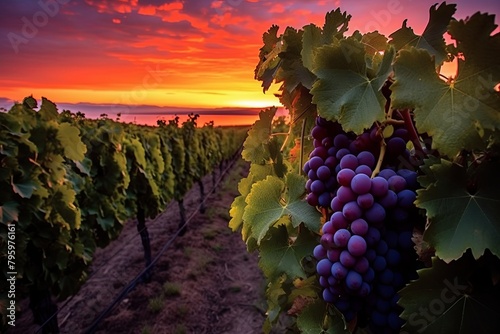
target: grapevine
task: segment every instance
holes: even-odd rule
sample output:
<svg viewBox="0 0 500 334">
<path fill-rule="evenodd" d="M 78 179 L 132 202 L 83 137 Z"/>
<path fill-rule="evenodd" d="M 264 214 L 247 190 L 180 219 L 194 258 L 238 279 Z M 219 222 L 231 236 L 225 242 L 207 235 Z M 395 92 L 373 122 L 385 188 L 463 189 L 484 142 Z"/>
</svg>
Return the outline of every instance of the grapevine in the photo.
<svg viewBox="0 0 500 334">
<path fill-rule="evenodd" d="M 264 34 L 255 75 L 266 92 L 273 82 L 280 84 L 279 100 L 289 112 L 288 129 L 273 129 L 276 108 L 264 109 L 247 135 L 242 156 L 251 163 L 250 173 L 239 182 L 239 193 L 232 204 L 230 228 L 240 231 L 249 251 L 258 251 L 262 270 L 268 282 L 266 293 L 268 308 L 263 330 L 266 334 L 285 317 L 299 333 L 493 333 L 500 327 L 500 284 L 498 279 L 500 248 L 499 144 L 500 118 L 500 34 L 495 34 L 494 15 L 476 13 L 462 20 L 455 20 L 456 5 L 444 3 L 430 7 L 429 23 L 420 36 L 403 22 L 402 27 L 387 37 L 377 32 L 347 34 L 351 16 L 339 9 L 327 13 L 323 27 L 310 24 L 298 30 L 288 26 L 280 35 L 275 24 Z M 458 63 L 457 73 L 450 76 L 440 70 L 450 60 Z M 444 33 L 451 35 L 453 43 L 446 45 Z"/>
</svg>

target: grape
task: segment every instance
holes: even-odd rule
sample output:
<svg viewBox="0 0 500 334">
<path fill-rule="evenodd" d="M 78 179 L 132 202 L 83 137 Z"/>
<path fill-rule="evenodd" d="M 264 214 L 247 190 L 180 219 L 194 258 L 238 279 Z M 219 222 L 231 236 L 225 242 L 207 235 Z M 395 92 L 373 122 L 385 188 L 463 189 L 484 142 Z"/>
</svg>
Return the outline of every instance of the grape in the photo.
<svg viewBox="0 0 500 334">
<path fill-rule="evenodd" d="M 330 168 L 326 167 L 328 166 L 323 165 L 318 168 L 316 172 L 317 176 L 319 179 L 324 181 L 329 179 L 331 176 Z"/>
<path fill-rule="evenodd" d="M 372 173 L 372 172 L 371 168 L 365 165 L 360 165 L 355 169 L 355 173 L 358 174 L 363 174 L 369 176 L 367 177 L 371 177 Z"/>
<path fill-rule="evenodd" d="M 371 178 L 364 174 L 356 174 L 358 175 L 354 176 L 351 182 L 351 189 L 357 194 L 364 194 L 369 192 L 371 187 Z"/>
<path fill-rule="evenodd" d="M 320 276 L 319 279 L 319 283 L 321 286 L 321 287 L 325 288 L 329 288 L 330 285 L 329 284 L 328 279 L 324 276 Z"/>
<path fill-rule="evenodd" d="M 341 186 L 337 191 L 337 196 L 342 203 L 345 203 L 350 202 L 356 200 L 356 195 L 349 187 Z"/>
<path fill-rule="evenodd" d="M 381 197 L 386 195 L 388 191 L 389 185 L 386 179 L 382 178 L 384 177 L 376 176 L 378 177 L 374 177 L 371 181 L 371 192 L 374 196 Z"/>
<path fill-rule="evenodd" d="M 404 178 L 398 175 L 393 175 L 395 176 L 391 176 L 388 180 L 389 186 L 389 188 L 397 193 L 398 193 L 401 191 L 406 188 L 406 182 Z"/>
<path fill-rule="evenodd" d="M 347 148 L 349 145 L 349 138 L 344 134 L 338 134 L 334 139 L 334 146 L 340 148 Z"/>
<path fill-rule="evenodd" d="M 324 165 L 324 163 L 323 159 L 317 156 L 314 156 L 308 161 L 310 169 L 311 170 L 315 171 L 320 167 Z"/>
<path fill-rule="evenodd" d="M 397 174 L 405 179 L 406 182 L 408 187 L 412 190 L 413 190 L 417 189 L 419 185 L 417 180 L 417 176 L 418 176 L 416 172 L 406 169 L 402 169 L 397 171 Z"/>
<path fill-rule="evenodd" d="M 329 249 L 327 252 L 327 257 L 332 263 L 337 262 L 341 259 L 340 258 L 341 250 L 339 249 Z"/>
<path fill-rule="evenodd" d="M 362 276 L 360 274 L 353 270 L 350 270 L 346 278 L 346 285 L 349 289 L 354 290 L 358 290 L 361 286 L 363 282 Z"/>
<path fill-rule="evenodd" d="M 345 204 L 342 211 L 344 217 L 350 221 L 356 220 L 362 216 L 362 210 L 359 206 L 356 201 L 352 201 Z"/>
<path fill-rule="evenodd" d="M 328 133 L 326 128 L 319 126 L 314 126 L 311 132 L 312 137 L 316 139 L 323 139 L 328 136 Z"/>
<path fill-rule="evenodd" d="M 375 278 L 375 271 L 371 268 L 369 268 L 366 273 L 363 274 L 363 280 L 366 282 L 371 283 Z"/>
<path fill-rule="evenodd" d="M 343 156 L 340 162 L 340 165 L 341 169 L 349 169 L 354 170 L 359 166 L 357 157 L 351 154 L 345 154 L 347 155 Z"/>
<path fill-rule="evenodd" d="M 414 243 L 412 240 L 412 232 L 410 231 L 405 231 L 400 234 L 399 233 L 398 241 L 398 245 L 400 249 L 405 250 L 413 249 Z"/>
<path fill-rule="evenodd" d="M 401 259 L 401 256 L 397 250 L 393 249 L 389 249 L 386 254 L 386 259 L 388 264 L 392 266 L 395 266 L 399 264 Z"/>
<path fill-rule="evenodd" d="M 379 200 L 379 202 L 383 207 L 387 208 L 391 208 L 396 206 L 397 204 L 398 198 L 396 193 L 392 190 L 388 190 L 387 194 Z"/>
<path fill-rule="evenodd" d="M 334 303 L 336 300 L 335 296 L 328 290 L 330 289 L 324 289 L 323 292 L 322 296 L 325 301 L 330 303 Z"/>
<path fill-rule="evenodd" d="M 373 262 L 373 264 L 372 265 L 375 271 L 379 272 L 385 269 L 387 265 L 386 259 L 382 256 L 377 256 Z"/>
<path fill-rule="evenodd" d="M 367 234 L 365 237 L 365 239 L 367 242 L 368 246 L 372 246 L 376 244 L 380 240 L 380 236 L 381 238 L 380 232 L 377 228 L 373 227 L 369 227 Z"/>
<path fill-rule="evenodd" d="M 329 168 L 332 169 L 333 169 L 337 166 L 338 162 L 335 156 L 330 155 L 330 151 L 328 151 L 329 156 L 328 156 L 324 162 L 324 165 Z"/>
<path fill-rule="evenodd" d="M 327 255 L 325 248 L 320 244 L 314 248 L 313 253 L 314 257 L 319 260 L 322 259 L 326 258 L 326 253 Z"/>
<path fill-rule="evenodd" d="M 340 280 L 344 279 L 347 275 L 347 269 L 339 262 L 335 262 L 331 267 L 331 273 L 333 277 L 339 280 Z"/>
<path fill-rule="evenodd" d="M 403 154 L 403 153 L 406 149 L 406 142 L 401 138 L 397 137 L 393 137 L 387 141 L 387 146 L 386 151 L 387 149 L 387 154 L 392 157 L 397 157 Z"/>
<path fill-rule="evenodd" d="M 328 233 L 321 235 L 320 244 L 326 249 L 330 249 L 334 247 L 333 235 Z"/>
<path fill-rule="evenodd" d="M 357 260 L 356 259 L 350 252 L 351 251 L 343 250 L 340 255 L 340 262 L 344 267 L 349 268 L 353 267 L 356 263 Z"/>
<path fill-rule="evenodd" d="M 398 313 L 394 312 L 389 313 L 387 320 L 389 327 L 394 330 L 399 332 L 399 330 L 404 323 L 405 322 L 401 319 L 399 317 Z"/>
<path fill-rule="evenodd" d="M 312 192 L 307 195 L 306 200 L 308 203 L 310 205 L 314 207 L 318 205 L 318 197 L 314 192 L 313 194 Z"/>
<path fill-rule="evenodd" d="M 379 280 L 384 284 L 388 284 L 388 285 L 392 283 L 394 278 L 394 274 L 393 271 L 387 268 L 381 272 L 379 276 Z"/>
<path fill-rule="evenodd" d="M 386 313 L 391 309 L 391 305 L 389 301 L 382 299 L 378 299 L 376 303 L 376 307 L 378 311 L 379 311 L 382 313 Z"/>
<path fill-rule="evenodd" d="M 382 327 L 386 326 L 387 322 L 387 317 L 382 313 L 378 311 L 374 311 L 372 314 L 371 318 L 373 322 L 376 326 Z"/>
<path fill-rule="evenodd" d="M 378 176 L 385 178 L 387 180 L 391 177 L 395 175 L 397 175 L 396 172 L 391 169 L 384 169 L 379 172 Z"/>
<path fill-rule="evenodd" d="M 356 174 L 353 170 L 349 169 L 343 169 L 339 171 L 337 175 L 337 182 L 342 186 L 349 187 L 351 183 L 351 181 Z"/>
<path fill-rule="evenodd" d="M 398 200 L 398 206 L 402 207 L 403 208 L 408 209 L 412 207 L 414 202 L 416 198 L 416 194 L 412 190 L 404 189 L 397 194 Z"/>
<path fill-rule="evenodd" d="M 346 155 L 350 154 L 350 151 L 348 149 L 344 148 L 343 148 L 339 150 L 338 150 L 336 154 L 336 157 L 340 162 L 342 158 Z M 338 167 L 339 168 L 341 168 L 339 164 Z"/>
<path fill-rule="evenodd" d="M 347 247 L 350 254 L 357 257 L 362 255 L 365 254 L 367 247 L 366 241 L 363 237 L 356 235 L 354 235 L 349 239 Z"/>
<path fill-rule="evenodd" d="M 368 224 L 365 220 L 360 218 L 361 219 L 357 219 L 352 222 L 350 227 L 353 234 L 363 236 L 368 232 L 369 225 Z"/>
<path fill-rule="evenodd" d="M 375 224 L 381 223 L 385 220 L 386 214 L 385 210 L 383 206 L 377 203 L 374 203 L 372 207 L 365 212 L 365 216 L 367 221 L 370 223 Z"/>
<path fill-rule="evenodd" d="M 357 157 L 359 164 L 360 165 L 365 165 L 369 167 L 370 168 L 374 168 L 375 166 L 375 162 L 376 160 L 372 153 L 367 151 L 363 151 L 358 154 Z"/>
<path fill-rule="evenodd" d="M 332 200 L 330 204 L 331 209 L 335 212 L 341 211 L 344 203 L 341 201 L 340 200 L 338 196 L 335 196 Z M 396 203 L 397 201 L 397 196 L 396 198 Z"/>
<path fill-rule="evenodd" d="M 326 188 L 325 189 L 325 185 L 322 181 L 318 180 L 316 180 L 312 181 L 310 188 L 312 190 L 310 191 L 316 194 L 320 194 L 324 192 Z"/>
<path fill-rule="evenodd" d="M 325 147 L 321 146 L 318 146 L 320 147 L 316 147 L 311 153 L 310 156 L 313 157 L 318 157 L 322 158 L 322 160 L 326 159 L 328 156 L 328 151 Z"/>
<path fill-rule="evenodd" d="M 359 273 L 362 274 L 366 273 L 368 270 L 370 266 L 369 262 L 366 257 L 360 257 L 357 261 L 354 267 L 354 270 Z"/>
<path fill-rule="evenodd" d="M 393 137 L 398 137 L 402 139 L 406 142 L 407 142 L 411 139 L 410 138 L 409 134 L 407 130 L 403 128 L 398 128 L 400 129 L 396 129 L 393 134 Z"/>
<path fill-rule="evenodd" d="M 322 230 L 324 234 L 327 233 L 331 234 L 335 233 L 337 229 L 334 228 L 332 223 L 330 220 L 323 225 Z"/>
<path fill-rule="evenodd" d="M 318 197 L 318 205 L 322 207 L 327 207 L 330 205 L 331 201 L 331 195 L 328 193 L 326 192 L 322 194 Z"/>
<path fill-rule="evenodd" d="M 359 206 L 360 207 L 364 209 L 368 209 L 372 207 L 374 203 L 374 198 L 372 194 L 368 193 L 361 195 L 359 195 L 357 199 L 357 203 Z"/>
<path fill-rule="evenodd" d="M 342 229 L 346 229 L 348 226 L 348 222 L 342 213 L 343 212 L 336 212 L 331 216 L 330 220 L 333 227 L 336 231 Z"/>
<path fill-rule="evenodd" d="M 380 240 L 376 248 L 376 251 L 378 255 L 385 255 L 387 252 L 389 248 L 385 240 Z"/>
<path fill-rule="evenodd" d="M 351 236 L 350 232 L 346 229 L 339 229 L 334 235 L 333 239 L 336 246 L 339 247 L 345 247 L 347 244 Z"/>
<path fill-rule="evenodd" d="M 319 261 L 316 266 L 316 270 L 320 276 L 329 276 L 331 271 L 332 263 L 327 259 L 323 259 Z"/>
</svg>

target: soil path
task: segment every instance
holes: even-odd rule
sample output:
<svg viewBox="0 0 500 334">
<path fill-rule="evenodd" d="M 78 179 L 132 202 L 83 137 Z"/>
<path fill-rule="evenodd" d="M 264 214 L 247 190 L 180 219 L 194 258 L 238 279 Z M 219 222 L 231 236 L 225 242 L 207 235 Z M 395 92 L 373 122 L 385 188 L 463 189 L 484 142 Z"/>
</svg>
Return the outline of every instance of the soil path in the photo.
<svg viewBox="0 0 500 334">
<path fill-rule="evenodd" d="M 138 284 L 113 310 L 99 325 L 96 333 L 163 333 L 167 334 L 206 333 L 220 334 L 225 333 L 261 333 L 266 306 L 263 295 L 265 284 L 260 270 L 257 265 L 257 254 L 248 254 L 240 233 L 232 233 L 227 226 L 230 217 L 228 212 L 234 197 L 238 195 L 237 182 L 248 173 L 248 165 L 239 160 L 224 177 L 214 193 L 208 196 L 206 213 L 196 213 L 190 223 L 185 235 L 176 239 L 155 266 L 151 282 Z M 61 310 L 58 316 L 61 333 L 82 334 L 100 313 L 108 306 L 121 291 L 144 267 L 142 244 L 134 222 L 128 222 L 119 238 L 106 248 L 97 251 L 89 279 L 78 293 L 65 305 L 64 301 L 58 304 Z M 176 231 L 180 219 L 177 203 L 173 202 L 167 207 L 166 211 L 155 219 L 146 223 L 150 235 L 153 258 Z M 20 304 L 24 311 L 18 315 L 15 328 L 7 333 L 35 333 L 38 328 L 33 322 L 31 313 L 27 306 L 27 300 Z M 188 193 L 184 200 L 187 217 L 194 213 L 199 203 L 199 189 L 196 184 Z M 207 193 L 212 187 L 212 175 L 202 179 Z"/>
</svg>

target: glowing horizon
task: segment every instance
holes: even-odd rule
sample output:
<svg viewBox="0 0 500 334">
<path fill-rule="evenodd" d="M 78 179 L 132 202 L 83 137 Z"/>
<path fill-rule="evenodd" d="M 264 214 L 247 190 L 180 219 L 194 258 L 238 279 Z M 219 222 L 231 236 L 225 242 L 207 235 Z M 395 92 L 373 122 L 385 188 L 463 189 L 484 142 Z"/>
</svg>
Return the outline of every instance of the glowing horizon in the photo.
<svg viewBox="0 0 500 334">
<path fill-rule="evenodd" d="M 363 32 L 378 30 L 387 36 L 400 27 L 404 19 L 408 18 L 408 25 L 418 34 L 422 33 L 428 20 L 428 9 L 435 1 L 386 0 L 382 1 L 319 1 L 312 3 L 299 0 L 289 0 L 277 2 L 261 0 L 130 0 L 46 0 L 34 1 L 21 0 L 8 4 L 0 3 L 0 74 L 0 98 L 18 101 L 31 94 L 38 100 L 43 96 L 58 104 L 87 102 L 96 104 L 139 105 L 210 108 L 219 107 L 260 108 L 280 104 L 274 94 L 280 85 L 273 86 L 272 90 L 263 95 L 260 83 L 254 80 L 254 72 L 262 42 L 262 35 L 273 24 L 279 24 L 281 33 L 287 25 L 300 28 L 311 22 L 322 27 L 325 13 L 338 7 L 352 16 L 349 31 L 359 30 Z M 482 0 L 471 3 L 465 0 L 457 2 L 456 18 L 461 19 L 478 11 L 498 14 L 500 10 L 495 0 Z"/>
</svg>

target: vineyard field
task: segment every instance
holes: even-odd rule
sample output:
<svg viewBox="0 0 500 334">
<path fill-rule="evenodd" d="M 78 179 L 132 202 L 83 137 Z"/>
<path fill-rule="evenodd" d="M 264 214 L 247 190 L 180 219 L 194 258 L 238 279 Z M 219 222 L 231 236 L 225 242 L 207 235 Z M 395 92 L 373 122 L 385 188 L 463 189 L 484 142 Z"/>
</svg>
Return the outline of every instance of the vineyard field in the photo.
<svg viewBox="0 0 500 334">
<path fill-rule="evenodd" d="M 237 191 L 237 180 L 247 172 L 248 165 L 240 160 L 223 180 L 215 193 L 208 197 L 206 214 L 196 213 L 190 225 L 193 229 L 176 241 L 155 268 L 152 281 L 148 284 L 140 284 L 99 326 L 96 333 L 140 333 L 144 330 L 153 333 L 175 333 L 183 328 L 189 333 L 259 333 L 264 319 L 265 301 L 261 292 L 265 284 L 257 264 L 257 254 L 247 254 L 241 238 L 227 229 L 227 209 Z M 90 279 L 68 305 L 62 309 L 59 316 L 61 333 L 82 333 L 95 318 L 143 266 L 142 251 L 135 228 L 135 224 L 131 221 L 124 229 L 119 238 L 104 249 L 97 251 L 92 269 L 100 267 L 98 275 Z M 179 219 L 179 212 L 177 205 L 170 205 L 165 212 L 147 223 L 152 243 L 152 251 L 155 255 L 176 229 Z M 19 319 L 19 326 L 8 331 L 13 334 L 34 333 L 38 326 L 32 325 L 32 316 L 25 301 L 22 306 L 26 309 Z M 163 308 L 156 312 L 149 310 L 150 305 L 162 292 L 166 282 L 178 287 L 179 295 L 169 290 L 163 299 Z M 195 187 L 185 195 L 186 214 L 191 215 L 199 200 L 199 190 Z M 211 176 L 202 179 L 207 189 L 211 188 Z M 115 257 L 108 259 L 117 252 Z"/>
</svg>

